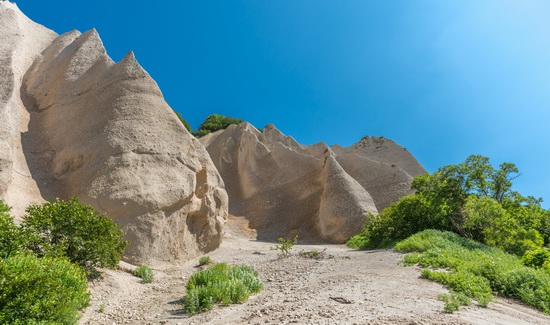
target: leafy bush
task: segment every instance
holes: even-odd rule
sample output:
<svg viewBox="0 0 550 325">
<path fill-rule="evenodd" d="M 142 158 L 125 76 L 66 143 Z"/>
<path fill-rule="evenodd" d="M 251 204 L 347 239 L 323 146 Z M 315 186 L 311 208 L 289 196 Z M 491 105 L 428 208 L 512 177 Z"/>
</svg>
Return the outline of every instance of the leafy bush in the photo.
<svg viewBox="0 0 550 325">
<path fill-rule="evenodd" d="M 142 279 L 142 283 L 146 284 L 152 282 L 154 277 L 153 272 L 150 266 L 146 265 L 141 265 L 134 270 L 133 273 L 136 277 L 138 277 Z"/>
<path fill-rule="evenodd" d="M 550 251 L 547 249 L 541 248 L 543 249 L 539 249 L 526 252 L 522 258 L 522 263 L 523 261 L 524 265 L 536 268 L 541 268 L 550 263 Z"/>
<path fill-rule="evenodd" d="M 91 206 L 80 204 L 76 197 L 67 202 L 58 199 L 39 205 L 33 205 L 27 208 L 21 227 L 25 239 L 24 246 L 39 256 L 65 256 L 72 262 L 84 268 L 88 275 L 93 276 L 99 275 L 96 268 L 101 267 L 116 267 L 128 242 L 122 240 L 123 234 L 119 225 L 107 217 L 96 212 Z"/>
<path fill-rule="evenodd" d="M 239 124 L 243 122 L 243 120 L 238 119 L 226 116 L 216 114 L 212 114 L 206 118 L 200 126 L 198 130 L 192 133 L 197 137 L 201 137 L 205 135 L 222 129 L 226 129 L 229 125 L 234 124 Z"/>
<path fill-rule="evenodd" d="M 193 314 L 212 309 L 214 304 L 219 304 L 226 306 L 232 303 L 242 303 L 246 301 L 250 295 L 256 294 L 263 288 L 263 284 L 259 278 L 257 271 L 251 267 L 244 265 L 230 266 L 224 263 L 218 263 L 205 270 L 197 272 L 191 276 L 186 286 L 186 296 L 184 300 L 184 305 L 185 311 L 189 314 Z"/>
<path fill-rule="evenodd" d="M 528 251 L 540 248 L 550 243 L 550 211 L 543 209 L 540 205 L 542 200 L 524 196 L 512 190 L 512 180 L 518 176 L 518 169 L 511 163 L 502 163 L 499 169 L 493 168 L 486 157 L 472 155 L 461 164 L 445 166 L 432 174 L 420 175 L 413 180 L 412 187 L 416 194 L 405 197 L 388 207 L 378 215 L 368 218 L 361 233 L 348 240 L 348 245 L 355 248 L 374 248 L 387 246 L 425 229 L 435 229 L 451 231 L 484 243 L 501 248 L 508 252 L 521 256 Z"/>
<path fill-rule="evenodd" d="M 20 242 L 21 238 L 18 227 L 14 224 L 13 218 L 8 212 L 12 209 L 5 204 L 1 199 L 0 202 L 0 258 L 6 258 L 20 250 Z"/>
<path fill-rule="evenodd" d="M 210 264 L 212 261 L 210 257 L 206 255 L 204 256 L 202 256 L 199 260 L 199 264 L 200 266 Z"/>
<path fill-rule="evenodd" d="M 77 266 L 63 259 L 46 257 L 38 259 L 36 256 L 19 254 L 10 256 L 5 259 L 0 259 L 0 324 L 76 324 L 79 317 L 78 311 L 89 305 L 89 294 L 87 290 L 87 281 L 84 271 Z"/>
<path fill-rule="evenodd" d="M 477 300 L 480 305 L 484 306 L 491 300 L 492 292 L 496 292 L 504 296 L 519 299 L 527 304 L 550 314 L 550 273 L 544 270 L 539 270 L 524 266 L 520 258 L 504 252 L 500 249 L 484 245 L 451 232 L 444 232 L 436 230 L 427 230 L 416 234 L 398 243 L 394 248 L 399 251 L 410 252 L 404 258 L 404 262 L 409 265 L 417 264 L 423 267 L 430 267 L 438 269 L 447 269 L 449 272 L 439 272 L 432 270 L 423 270 L 423 277 L 448 285 L 455 292 L 460 293 Z M 447 308 L 452 309 L 452 305 Z"/>
<path fill-rule="evenodd" d="M 278 242 L 280 243 L 271 248 L 271 250 L 276 250 L 281 252 L 277 254 L 280 258 L 287 257 L 291 254 L 290 251 L 293 247 L 294 245 L 298 243 L 298 237 L 297 234 L 293 240 L 281 238 L 278 238 Z"/>
</svg>

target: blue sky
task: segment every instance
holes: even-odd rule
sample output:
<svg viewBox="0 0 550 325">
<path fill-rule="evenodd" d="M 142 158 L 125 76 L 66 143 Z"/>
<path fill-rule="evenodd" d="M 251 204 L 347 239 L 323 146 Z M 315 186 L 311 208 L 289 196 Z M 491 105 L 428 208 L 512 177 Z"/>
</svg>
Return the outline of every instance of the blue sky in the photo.
<svg viewBox="0 0 550 325">
<path fill-rule="evenodd" d="M 484 154 L 496 165 L 504 161 L 515 163 L 523 174 L 515 182 L 515 188 L 524 194 L 546 198 L 545 207 L 550 208 L 550 34 L 550 2 L 542 0 L 493 1 L 489 0 L 417 0 L 413 1 L 365 0 L 277 0 L 111 1 L 99 0 L 91 2 L 59 0 L 55 2 L 20 0 L 18 5 L 31 19 L 59 33 L 97 28 L 109 55 L 118 61 L 130 50 L 134 51 L 138 60 L 158 83 L 167 101 L 196 128 L 206 116 L 215 113 L 241 118 L 259 127 L 273 122 L 282 132 L 307 145 L 321 141 L 331 144 L 351 145 L 367 135 L 388 137 L 410 150 L 428 171 L 433 172 L 440 166 L 462 162 L 470 154 Z"/>
</svg>

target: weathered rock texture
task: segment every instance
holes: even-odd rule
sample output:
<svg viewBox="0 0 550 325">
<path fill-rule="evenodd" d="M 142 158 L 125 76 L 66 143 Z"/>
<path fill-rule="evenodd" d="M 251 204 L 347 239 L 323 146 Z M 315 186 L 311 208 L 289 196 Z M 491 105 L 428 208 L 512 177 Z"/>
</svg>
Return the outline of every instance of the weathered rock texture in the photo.
<svg viewBox="0 0 550 325">
<path fill-rule="evenodd" d="M 404 148 L 392 141 L 381 137 L 364 137 L 362 140 L 346 149 L 338 145 L 331 146 L 334 152 L 337 160 L 347 173 L 359 182 L 371 195 L 375 203 L 378 210 L 381 211 L 391 203 L 406 195 L 411 194 L 411 182 L 414 177 L 426 172 L 413 156 Z"/>
<path fill-rule="evenodd" d="M 391 141 L 380 138 L 365 138 L 359 143 L 349 148 L 336 147 L 332 149 L 321 143 L 310 146 L 302 146 L 292 138 L 284 135 L 272 125 L 267 125 L 261 133 L 249 123 L 243 123 L 208 135 L 200 139 L 207 149 L 214 163 L 222 175 L 229 195 L 229 210 L 231 214 L 247 218 L 251 226 L 257 230 L 259 238 L 272 239 L 281 236 L 288 237 L 298 235 L 301 239 L 316 241 L 342 242 L 360 230 L 368 213 L 375 213 L 400 197 L 410 193 L 410 184 L 414 176 L 425 172 L 412 155 Z"/>
<path fill-rule="evenodd" d="M 25 176 L 38 190 L 26 194 L 21 201 L 26 204 L 56 197 L 66 199 L 75 196 L 103 212 L 121 224 L 130 243 L 125 254 L 127 260 L 135 262 L 166 261 L 191 257 L 219 246 L 228 203 L 222 180 L 203 146 L 187 132 L 165 101 L 156 83 L 137 62 L 131 52 L 117 64 L 108 57 L 96 30 L 83 33 L 73 31 L 60 36 L 29 21 L 14 4 L 0 1 L 0 44 L 2 60 L 0 65 L 2 80 L 0 110 L 3 124 L 0 136 L 1 152 L 0 189 L 8 203 L 15 205 L 12 193 L 20 192 L 24 183 L 17 181 L 19 167 L 27 172 Z M 22 152 L 21 163 L 17 162 L 18 149 Z"/>
</svg>

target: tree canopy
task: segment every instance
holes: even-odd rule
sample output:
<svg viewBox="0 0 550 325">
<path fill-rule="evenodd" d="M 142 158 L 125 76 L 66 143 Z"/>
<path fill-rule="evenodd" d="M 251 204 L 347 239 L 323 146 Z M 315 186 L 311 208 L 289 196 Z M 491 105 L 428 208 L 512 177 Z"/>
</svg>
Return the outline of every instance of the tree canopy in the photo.
<svg viewBox="0 0 550 325">
<path fill-rule="evenodd" d="M 530 196 L 526 197 L 512 189 L 513 180 L 520 175 L 517 167 L 511 163 L 502 163 L 498 169 L 494 168 L 487 157 L 472 155 L 461 164 L 444 166 L 432 174 L 420 175 L 413 180 L 412 187 L 415 191 L 414 195 L 408 196 L 393 204 L 377 216 L 371 216 L 362 233 L 352 239 L 350 243 L 355 246 L 372 247 L 383 245 L 389 241 L 400 240 L 425 229 L 449 230 L 478 241 L 499 247 L 511 253 L 522 255 L 528 251 L 550 244 L 550 211 L 543 209 L 540 204 L 542 199 Z"/>
<path fill-rule="evenodd" d="M 239 124 L 243 122 L 243 120 L 221 115 L 215 114 L 211 114 L 213 115 L 208 116 L 199 127 L 198 130 L 193 132 L 194 136 L 201 137 L 207 134 L 223 129 L 227 128 L 230 124 Z"/>
</svg>

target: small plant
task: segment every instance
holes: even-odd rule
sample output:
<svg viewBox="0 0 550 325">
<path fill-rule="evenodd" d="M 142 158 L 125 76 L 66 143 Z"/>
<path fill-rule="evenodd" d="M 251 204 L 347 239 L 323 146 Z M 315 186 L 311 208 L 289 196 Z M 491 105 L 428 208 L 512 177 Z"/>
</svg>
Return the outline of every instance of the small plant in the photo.
<svg viewBox="0 0 550 325">
<path fill-rule="evenodd" d="M 146 265 L 141 265 L 134 270 L 133 273 L 136 277 L 138 277 L 142 279 L 142 283 L 146 284 L 152 282 L 154 277 L 153 272 L 150 266 Z"/>
<path fill-rule="evenodd" d="M 197 272 L 191 276 L 186 286 L 186 296 L 183 303 L 186 313 L 190 314 L 194 314 L 212 309 L 215 303 L 224 306 L 234 303 L 242 303 L 246 301 L 250 295 L 260 292 L 263 287 L 263 282 L 259 279 L 257 271 L 251 267 L 244 265 L 230 266 L 225 263 L 218 263 L 204 270 Z"/>
<path fill-rule="evenodd" d="M 105 311 L 105 303 L 104 305 L 103 303 L 99 305 L 97 312 L 100 313 L 104 313 Z"/>
<path fill-rule="evenodd" d="M 444 311 L 451 314 L 458 310 L 462 306 L 469 306 L 471 303 L 471 299 L 464 294 L 460 292 L 456 292 L 451 290 L 449 294 L 442 294 L 437 297 L 444 302 Z"/>
<path fill-rule="evenodd" d="M 321 259 L 323 258 L 325 254 L 326 248 L 322 251 L 313 250 L 309 251 L 302 251 L 298 254 L 302 257 L 314 259 Z"/>
<path fill-rule="evenodd" d="M 199 260 L 199 266 L 207 265 L 211 263 L 212 263 L 212 261 L 210 257 L 206 255 L 204 256 L 202 256 Z"/>
<path fill-rule="evenodd" d="M 293 240 L 288 239 L 278 238 L 278 242 L 280 243 L 271 248 L 271 250 L 275 250 L 280 251 L 278 254 L 279 258 L 287 257 L 291 254 L 290 251 L 293 247 L 295 245 L 298 243 L 298 235 L 296 235 Z"/>
</svg>

